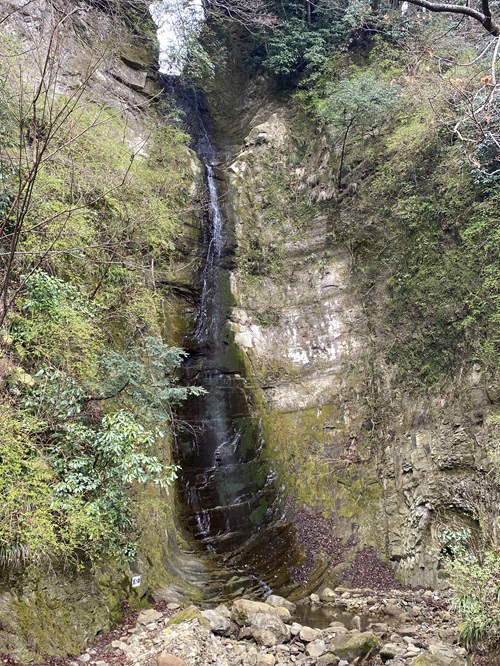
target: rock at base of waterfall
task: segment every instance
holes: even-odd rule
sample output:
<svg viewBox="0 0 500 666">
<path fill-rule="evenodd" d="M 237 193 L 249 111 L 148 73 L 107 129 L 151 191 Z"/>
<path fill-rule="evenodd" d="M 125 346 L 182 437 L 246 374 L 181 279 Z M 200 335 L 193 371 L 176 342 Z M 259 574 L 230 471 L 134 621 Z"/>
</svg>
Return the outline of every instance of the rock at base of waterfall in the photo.
<svg viewBox="0 0 500 666">
<path fill-rule="evenodd" d="M 231 615 L 232 620 L 240 626 L 249 626 L 252 622 L 252 616 L 256 614 L 262 614 L 272 615 L 279 618 L 280 616 L 278 610 L 272 606 L 262 602 L 254 601 L 247 599 L 238 599 L 233 603 Z"/>
<path fill-rule="evenodd" d="M 379 654 L 381 658 L 384 662 L 395 657 L 401 650 L 397 644 L 393 643 L 386 643 L 381 649 Z"/>
<path fill-rule="evenodd" d="M 257 613 L 252 616 L 251 625 L 251 629 L 253 637 L 257 644 L 267 647 L 271 647 L 289 641 L 291 636 L 290 629 L 277 616 L 266 613 Z"/>
<path fill-rule="evenodd" d="M 209 622 L 211 631 L 216 634 L 224 636 L 230 636 L 232 632 L 232 624 L 229 618 L 216 609 L 208 609 L 201 612 L 202 616 Z"/>
<path fill-rule="evenodd" d="M 304 642 L 311 642 L 315 640 L 318 636 L 318 630 L 312 628 L 307 626 L 303 626 L 299 632 L 299 638 Z"/>
<path fill-rule="evenodd" d="M 327 652 L 325 641 L 321 639 L 317 639 L 309 643 L 306 648 L 306 652 L 310 657 L 314 658 L 318 658 Z"/>
<path fill-rule="evenodd" d="M 331 653 L 322 656 L 318 658 L 317 662 L 317 666 L 338 666 L 339 662 L 339 658 L 335 655 Z"/>
<path fill-rule="evenodd" d="M 282 607 L 287 609 L 290 613 L 294 613 L 296 610 L 296 604 L 293 603 L 282 597 L 277 595 L 271 594 L 266 600 L 266 604 L 267 604 L 273 607 Z"/>
<path fill-rule="evenodd" d="M 273 655 L 267 654 L 258 654 L 256 658 L 256 663 L 255 661 L 256 666 L 274 666 L 276 663 L 276 659 Z"/>
<path fill-rule="evenodd" d="M 336 599 L 337 595 L 336 595 L 335 591 L 328 587 L 325 587 L 320 593 L 320 597 L 321 601 L 326 602 L 332 601 Z"/>
<path fill-rule="evenodd" d="M 364 657 L 377 648 L 378 644 L 378 639 L 372 632 L 363 632 L 352 634 L 342 635 L 334 638 L 333 643 L 333 651 L 339 658 L 353 659 L 357 657 Z"/>
<path fill-rule="evenodd" d="M 440 652 L 438 651 L 433 654 L 425 653 L 419 656 L 414 662 L 414 666 L 466 666 L 466 660 L 455 654 L 457 653 L 450 654 L 446 651 Z"/>
</svg>

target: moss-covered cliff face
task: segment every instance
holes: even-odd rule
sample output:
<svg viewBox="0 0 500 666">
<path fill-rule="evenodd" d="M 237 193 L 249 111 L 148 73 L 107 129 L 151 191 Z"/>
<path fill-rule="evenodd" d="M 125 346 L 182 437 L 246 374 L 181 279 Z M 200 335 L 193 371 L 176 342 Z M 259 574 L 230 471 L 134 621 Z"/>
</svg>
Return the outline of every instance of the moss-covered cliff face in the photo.
<svg viewBox="0 0 500 666">
<path fill-rule="evenodd" d="M 496 188 L 485 192 L 440 122 L 450 113 L 448 89 L 429 64 L 422 68 L 388 43 L 374 41 L 366 48 L 332 57 L 321 78 L 307 82 L 299 92 L 280 95 L 261 108 L 228 169 L 230 211 L 238 240 L 237 263 L 232 282 L 237 303 L 231 318 L 236 341 L 245 353 L 250 374 L 261 391 L 270 457 L 276 460 L 283 482 L 296 503 L 335 519 L 337 534 L 347 540 L 353 534 L 360 546 L 371 545 L 393 565 L 402 581 L 415 585 L 439 585 L 439 537 L 444 528 L 476 527 L 495 532 L 497 490 L 489 457 L 498 436 L 495 414 L 498 400 L 495 319 L 487 284 L 496 292 L 494 256 L 486 250 L 494 240 Z M 240 98 L 237 118 L 226 117 L 228 137 L 240 126 L 241 109 L 252 108 L 255 74 L 247 74 L 249 100 Z M 363 118 L 349 126 L 335 105 L 342 94 L 345 107 L 359 102 Z M 218 109 L 225 87 L 245 89 L 245 70 L 238 69 L 234 86 L 226 79 L 214 101 Z M 363 107 L 363 96 L 370 88 L 378 88 L 373 110 Z M 435 90 L 432 106 L 427 103 L 429 89 Z M 207 87 L 213 96 L 217 80 Z M 466 46 L 454 43 L 456 53 Z"/>
<path fill-rule="evenodd" d="M 2 217 L 2 280 L 6 274 L 6 256 L 12 248 L 14 258 L 4 301 L 9 307 L 1 332 L 0 371 L 2 526 L 0 533 L 0 651 L 24 663 L 43 660 L 43 656 L 77 654 L 99 633 L 109 629 L 121 616 L 123 600 L 135 607 L 152 601 L 154 595 L 174 599 L 183 594 L 198 599 L 200 579 L 205 583 L 210 575 L 192 553 L 194 547 L 177 522 L 174 491 L 136 481 L 128 484 L 125 515 L 114 514 L 113 501 L 126 503 L 120 489 L 115 499 L 105 491 L 112 486 L 112 476 L 79 477 L 94 429 L 116 410 L 132 409 L 140 419 L 140 405 L 120 402 L 127 392 L 101 392 L 102 383 L 113 371 L 104 372 L 101 363 L 111 352 L 123 358 L 145 339 L 180 345 L 194 308 L 202 218 L 199 164 L 184 135 L 164 118 L 165 108 L 156 79 L 155 26 L 139 3 L 66 2 L 57 8 L 42 0 L 33 3 L 5 2 L 2 7 L 0 168 L 2 172 L 0 213 Z M 58 440 L 72 421 L 87 429 L 65 440 L 67 461 L 73 454 L 75 465 L 57 473 L 54 455 Z M 166 467 L 171 464 L 170 437 L 165 431 L 155 442 L 155 456 Z M 29 188 L 21 191 L 23 209 L 14 195 L 20 182 L 30 182 L 30 166 L 41 153 L 43 160 Z M 75 484 L 73 498 L 61 499 L 65 483 Z M 69 450 L 80 437 L 84 445 L 76 455 Z M 123 539 L 124 534 L 137 551 L 132 558 Z M 26 281 L 34 270 L 38 280 L 33 290 Z M 123 518 L 122 537 L 111 527 Z M 13 245 L 13 223 L 20 229 L 17 245 Z M 134 574 L 143 576 L 139 588 L 131 585 Z M 43 398 L 53 393 L 52 408 Z M 30 408 L 30 390 L 37 396 Z"/>
</svg>

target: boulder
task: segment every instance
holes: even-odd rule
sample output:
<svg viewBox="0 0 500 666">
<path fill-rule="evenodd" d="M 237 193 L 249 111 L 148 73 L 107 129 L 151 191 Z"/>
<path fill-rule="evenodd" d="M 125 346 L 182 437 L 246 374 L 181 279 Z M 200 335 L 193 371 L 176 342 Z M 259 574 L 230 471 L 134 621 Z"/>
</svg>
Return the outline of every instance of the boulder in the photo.
<svg viewBox="0 0 500 666">
<path fill-rule="evenodd" d="M 254 640 L 260 645 L 267 647 L 271 647 L 289 641 L 291 636 L 290 629 L 276 615 L 264 613 L 255 613 L 251 619 L 251 629 Z"/>
<path fill-rule="evenodd" d="M 326 653 L 327 651 L 325 643 L 322 639 L 318 639 L 309 643 L 306 648 L 306 652 L 310 657 L 314 658 L 318 658 Z"/>
<path fill-rule="evenodd" d="M 381 649 L 379 654 L 381 658 L 384 662 L 388 660 L 393 659 L 401 650 L 399 646 L 393 643 L 386 643 Z"/>
<path fill-rule="evenodd" d="M 339 663 L 339 658 L 335 655 L 331 653 L 328 653 L 318 658 L 317 662 L 317 666 L 337 666 Z"/>
<path fill-rule="evenodd" d="M 384 610 L 385 614 L 394 617 L 398 617 L 404 612 L 402 608 L 398 605 L 394 603 L 387 603 L 384 608 Z"/>
<path fill-rule="evenodd" d="M 352 617 L 351 622 L 351 628 L 361 631 L 361 627 L 362 623 L 360 615 L 356 615 Z"/>
<path fill-rule="evenodd" d="M 157 611 L 153 608 L 141 611 L 137 619 L 138 624 L 146 625 L 152 623 L 157 622 L 163 618 L 163 614 Z"/>
<path fill-rule="evenodd" d="M 228 607 L 224 604 L 221 604 L 214 609 L 220 614 L 230 619 L 231 617 L 231 612 Z"/>
<path fill-rule="evenodd" d="M 279 618 L 280 616 L 278 610 L 272 606 L 266 603 L 244 599 L 238 599 L 233 604 L 231 614 L 231 619 L 236 622 L 240 626 L 247 626 L 253 623 L 251 619 L 254 615 L 261 613 L 268 615 L 272 615 Z"/>
<path fill-rule="evenodd" d="M 320 597 L 321 601 L 326 602 L 332 601 L 336 599 L 336 595 L 335 591 L 328 587 L 325 587 L 320 593 Z"/>
<path fill-rule="evenodd" d="M 274 666 L 276 662 L 276 659 L 274 655 L 268 654 L 258 654 L 256 658 L 256 666 Z"/>
<path fill-rule="evenodd" d="M 276 657 L 272 654 L 258 654 L 257 657 L 257 661 L 255 662 L 255 666 L 273 666 L 276 662 Z"/>
<path fill-rule="evenodd" d="M 433 654 L 427 652 L 418 656 L 414 663 L 414 666 L 466 666 L 466 660 L 460 656 L 448 650 L 444 651 L 438 651 Z"/>
<path fill-rule="evenodd" d="M 379 643 L 377 637 L 372 632 L 364 632 L 360 633 L 336 636 L 332 642 L 332 651 L 340 658 L 344 658 L 350 660 L 359 657 L 363 657 L 378 649 Z"/>
<path fill-rule="evenodd" d="M 185 609 L 180 611 L 176 614 L 167 622 L 167 626 L 171 626 L 179 624 L 190 621 L 195 619 L 199 621 L 201 625 L 209 629 L 210 627 L 208 620 L 205 619 L 201 613 L 200 609 L 193 605 L 191 605 Z"/>
<path fill-rule="evenodd" d="M 296 604 L 293 603 L 280 596 L 271 594 L 266 600 L 266 604 L 267 604 L 273 607 L 281 607 L 286 608 L 289 612 L 293 614 L 296 609 Z"/>
<path fill-rule="evenodd" d="M 299 638 L 304 642 L 311 642 L 315 640 L 318 636 L 319 631 L 307 626 L 302 626 L 299 632 Z"/>
<path fill-rule="evenodd" d="M 201 614 L 209 623 L 211 631 L 216 634 L 224 636 L 230 636 L 232 632 L 232 626 L 231 620 L 216 609 L 208 609 L 201 611 Z"/>
<path fill-rule="evenodd" d="M 275 610 L 278 616 L 283 622 L 287 623 L 291 623 L 292 619 L 291 613 L 288 609 L 284 607 L 279 606 L 273 609 Z"/>
</svg>

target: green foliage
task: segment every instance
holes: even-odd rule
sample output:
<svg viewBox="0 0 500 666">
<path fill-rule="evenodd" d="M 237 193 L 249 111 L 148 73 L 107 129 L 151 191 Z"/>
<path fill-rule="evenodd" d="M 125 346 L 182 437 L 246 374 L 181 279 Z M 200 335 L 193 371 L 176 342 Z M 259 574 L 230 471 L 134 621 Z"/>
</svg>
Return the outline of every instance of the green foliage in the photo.
<svg viewBox="0 0 500 666">
<path fill-rule="evenodd" d="M 207 51 L 199 41 L 193 39 L 189 45 L 188 52 L 185 58 L 185 62 L 183 68 L 183 75 L 194 82 L 200 82 L 205 81 L 214 77 L 216 72 L 216 66 L 213 60 Z"/>
<path fill-rule="evenodd" d="M 274 73 L 281 76 L 288 76 L 295 73 L 319 68 L 325 63 L 328 55 L 328 44 L 329 34 L 327 30 L 321 29 L 312 29 L 303 19 L 292 17 L 278 30 L 270 37 L 267 43 L 268 54 L 263 63 L 265 67 Z"/>
<path fill-rule="evenodd" d="M 9 330 L 14 340 L 17 353 L 33 371 L 42 365 L 57 367 L 66 371 L 70 370 L 82 378 L 89 377 L 95 373 L 98 355 L 102 345 L 102 336 L 95 322 L 96 309 L 93 303 L 83 296 L 80 291 L 73 286 L 38 269 L 24 278 L 26 283 L 25 292 L 18 300 L 19 311 L 11 316 Z"/>
<path fill-rule="evenodd" d="M 128 412 L 121 410 L 103 417 L 100 430 L 78 423 L 67 422 L 54 434 L 53 443 L 48 449 L 47 457 L 59 480 L 54 487 L 59 507 L 69 516 L 78 515 L 78 507 L 84 507 L 86 513 L 94 519 L 101 529 L 89 535 L 82 528 L 82 541 L 80 547 L 88 557 L 98 557 L 105 554 L 118 558 L 126 558 L 134 555 L 135 545 L 130 539 L 130 529 L 132 525 L 132 516 L 126 486 L 134 481 L 145 483 L 151 480 L 162 487 L 169 486 L 176 477 L 176 465 L 165 466 L 152 452 L 163 435 L 158 429 L 150 430 L 145 428 Z"/>
<path fill-rule="evenodd" d="M 342 127 L 353 126 L 367 132 L 372 132 L 387 122 L 391 115 L 397 108 L 402 87 L 394 83 L 386 82 L 380 73 L 360 70 L 352 77 L 342 78 L 340 81 L 326 85 L 326 93 L 327 97 L 318 103 L 318 111 L 321 117 L 328 123 L 334 126 Z"/>
<path fill-rule="evenodd" d="M 440 540 L 448 553 L 443 562 L 453 590 L 453 605 L 462 617 L 461 632 L 461 639 L 468 648 L 478 644 L 488 647 L 494 646 L 500 638 L 500 557 L 498 551 L 477 549 L 475 553 L 470 548 L 471 536 L 470 530 L 464 529 L 459 531 L 448 530 L 440 535 Z"/>
<path fill-rule="evenodd" d="M 45 495 L 40 492 L 41 507 L 37 505 L 35 492 L 28 498 L 34 503 L 33 511 L 41 513 L 44 527 L 57 539 L 60 535 L 60 547 L 53 551 L 54 556 L 72 557 L 77 550 L 87 558 L 96 559 L 105 554 L 117 558 L 132 557 L 135 547 L 132 537 L 133 518 L 127 489 L 133 482 L 144 483 L 151 481 L 164 488 L 176 478 L 176 466 L 163 462 L 159 453 L 166 434 L 151 423 L 168 427 L 171 405 L 180 402 L 190 393 L 200 393 L 203 389 L 175 387 L 172 375 L 184 356 L 182 350 L 168 347 L 158 340 L 146 338 L 142 345 L 125 356 L 110 352 L 101 362 L 105 380 L 99 387 L 98 401 L 105 400 L 110 408 L 121 407 L 103 416 L 97 425 L 95 413 L 88 409 L 94 399 L 88 395 L 90 389 L 58 369 L 49 368 L 40 370 L 35 376 L 35 384 L 22 390 L 21 406 L 26 417 L 24 430 L 32 443 L 26 450 L 18 447 L 12 450 L 34 462 L 25 468 L 26 478 L 22 489 L 46 482 Z M 24 559 L 36 560 L 47 556 L 52 551 L 42 549 L 35 537 L 27 529 L 20 547 L 15 540 L 16 534 L 4 535 L 5 553 L 18 549 Z M 17 464 L 11 457 L 4 457 L 3 477 L 9 479 L 9 467 Z"/>
<path fill-rule="evenodd" d="M 0 505 L 0 565 L 14 565 L 25 560 L 36 560 L 51 553 L 60 554 L 60 542 L 57 535 L 58 527 L 53 514 L 53 486 L 54 474 L 44 458 L 38 452 L 31 436 L 31 423 L 25 420 L 21 422 L 16 411 L 7 402 L 1 402 L 0 407 L 0 415 L 2 426 L 0 433 L 0 490 L 2 498 Z"/>
<path fill-rule="evenodd" d="M 22 276 L 26 285 L 21 309 L 30 311 L 34 316 L 42 314 L 55 321 L 62 321 L 67 323 L 75 313 L 81 315 L 92 317 L 95 315 L 95 307 L 73 286 L 57 278 L 51 276 L 41 269 L 37 269 L 27 277 Z"/>
<path fill-rule="evenodd" d="M 190 395 L 199 395 L 205 391 L 200 387 L 183 387 L 176 384 L 175 374 L 187 354 L 183 350 L 165 345 L 159 338 L 147 337 L 125 355 L 110 350 L 104 354 L 100 361 L 102 377 L 101 391 L 103 396 L 119 396 L 120 402 L 132 410 L 140 413 L 148 422 L 155 423 L 170 420 L 172 407 L 181 403 Z"/>
</svg>

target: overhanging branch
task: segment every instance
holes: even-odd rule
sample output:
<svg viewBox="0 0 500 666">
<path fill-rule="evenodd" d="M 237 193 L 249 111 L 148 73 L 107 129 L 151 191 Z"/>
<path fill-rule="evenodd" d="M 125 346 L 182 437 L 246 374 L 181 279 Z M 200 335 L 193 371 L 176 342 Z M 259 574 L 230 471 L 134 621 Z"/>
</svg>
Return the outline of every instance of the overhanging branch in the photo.
<svg viewBox="0 0 500 666">
<path fill-rule="evenodd" d="M 430 2 L 429 0 L 408 0 L 409 3 L 425 8 L 432 12 L 445 13 L 460 14 L 471 17 L 480 23 L 489 34 L 496 36 L 500 36 L 500 26 L 493 20 L 489 4 L 489 0 L 482 0 L 482 12 L 471 7 L 462 5 Z"/>
</svg>

